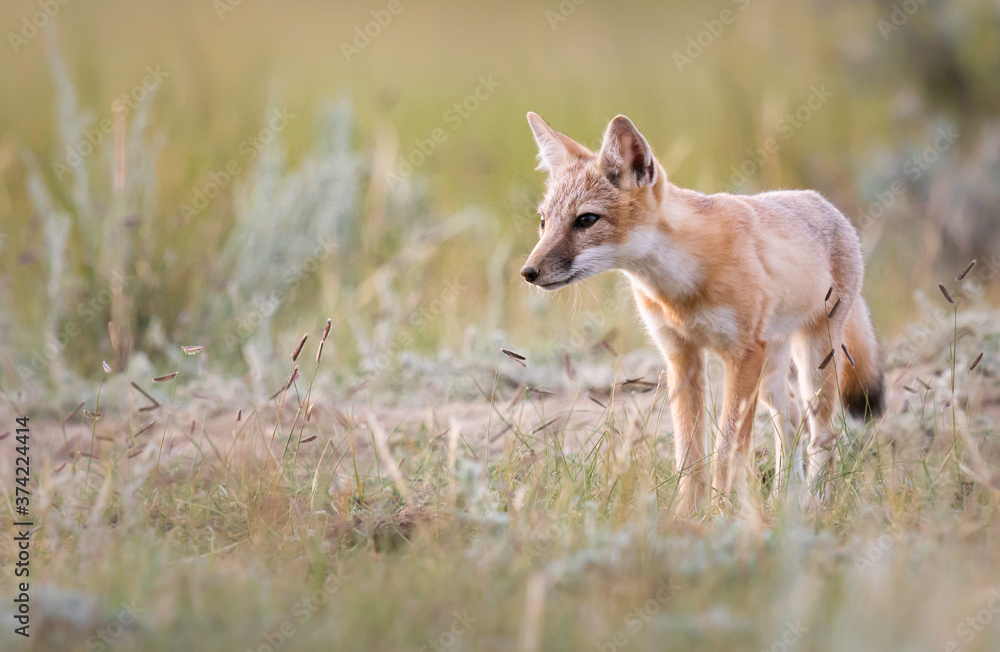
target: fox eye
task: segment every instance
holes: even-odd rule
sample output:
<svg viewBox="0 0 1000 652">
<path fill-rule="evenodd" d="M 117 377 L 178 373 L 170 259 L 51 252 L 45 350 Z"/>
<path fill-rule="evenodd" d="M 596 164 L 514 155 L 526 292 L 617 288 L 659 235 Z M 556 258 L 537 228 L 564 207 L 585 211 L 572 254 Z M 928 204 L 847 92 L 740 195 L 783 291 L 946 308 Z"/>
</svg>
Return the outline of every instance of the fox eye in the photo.
<svg viewBox="0 0 1000 652">
<path fill-rule="evenodd" d="M 539 215 L 540 220 L 539 227 L 540 231 L 544 231 L 545 224 L 545 220 L 544 216 Z"/>
<path fill-rule="evenodd" d="M 598 221 L 599 217 L 598 215 L 591 213 L 586 213 L 578 216 L 574 223 L 574 228 L 583 229 L 591 227 Z"/>
</svg>

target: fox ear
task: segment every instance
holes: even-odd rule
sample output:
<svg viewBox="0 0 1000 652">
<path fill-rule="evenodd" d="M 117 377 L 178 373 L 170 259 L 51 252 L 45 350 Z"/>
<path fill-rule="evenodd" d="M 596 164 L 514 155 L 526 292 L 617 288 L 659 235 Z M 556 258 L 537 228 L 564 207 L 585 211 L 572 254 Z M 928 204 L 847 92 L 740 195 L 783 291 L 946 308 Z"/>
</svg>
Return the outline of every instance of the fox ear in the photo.
<svg viewBox="0 0 1000 652">
<path fill-rule="evenodd" d="M 554 130 L 539 116 L 532 112 L 528 112 L 527 118 L 533 134 L 539 149 L 538 157 L 539 161 L 538 169 L 555 172 L 567 165 L 575 159 L 592 155 L 590 151 L 572 139 Z"/>
<path fill-rule="evenodd" d="M 617 186 L 625 179 L 632 178 L 639 187 L 656 184 L 657 177 L 657 166 L 651 150 L 646 140 L 636 128 L 629 118 L 623 115 L 618 115 L 612 120 L 607 129 L 603 141 L 600 154 L 601 167 L 610 180 Z"/>
</svg>

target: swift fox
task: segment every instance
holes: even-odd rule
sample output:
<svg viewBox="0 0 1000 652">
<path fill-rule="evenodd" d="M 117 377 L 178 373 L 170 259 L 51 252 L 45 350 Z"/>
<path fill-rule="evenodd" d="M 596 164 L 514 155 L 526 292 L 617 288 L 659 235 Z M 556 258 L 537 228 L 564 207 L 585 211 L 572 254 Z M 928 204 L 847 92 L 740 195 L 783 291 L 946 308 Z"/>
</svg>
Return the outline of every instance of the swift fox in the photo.
<svg viewBox="0 0 1000 652">
<path fill-rule="evenodd" d="M 677 469 L 681 473 L 677 511 L 686 515 L 704 507 L 710 487 L 724 497 L 737 487 L 747 465 L 757 398 L 762 399 L 773 416 L 778 477 L 804 477 L 814 490 L 821 493 L 835 464 L 837 433 L 832 423 L 837 395 L 850 413 L 861 418 L 881 414 L 883 397 L 882 362 L 868 308 L 862 297 L 863 261 L 859 239 L 847 217 L 815 191 L 778 191 L 749 196 L 701 193 L 671 185 L 645 139 L 628 118 L 619 114 L 608 126 L 599 152 L 594 152 L 548 126 L 537 114 L 526 115 L 539 149 L 539 169 L 548 171 L 547 191 L 539 207 L 541 236 L 520 272 L 527 282 L 550 291 L 609 270 L 621 270 L 630 280 L 639 313 L 667 363 Z M 704 370 L 706 348 L 716 351 L 725 362 L 726 375 L 723 406 L 712 456 L 712 481 L 710 485 L 705 444 Z M 793 363 L 809 426 L 805 455 L 792 456 L 800 412 L 787 387 Z"/>
</svg>

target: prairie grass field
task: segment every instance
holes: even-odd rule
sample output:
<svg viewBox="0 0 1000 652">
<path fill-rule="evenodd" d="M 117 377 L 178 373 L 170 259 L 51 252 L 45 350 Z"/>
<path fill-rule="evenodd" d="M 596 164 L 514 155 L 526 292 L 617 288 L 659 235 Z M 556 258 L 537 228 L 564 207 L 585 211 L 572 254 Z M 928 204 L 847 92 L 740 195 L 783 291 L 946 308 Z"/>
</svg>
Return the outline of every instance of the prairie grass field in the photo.
<svg viewBox="0 0 1000 652">
<path fill-rule="evenodd" d="M 574 0 L 509 3 L 144 1 L 15 0 L 0 7 L 0 319 L 0 650 L 516 650 L 989 651 L 1000 649 L 1000 292 L 1000 5 L 985 0 L 632 3 Z M 822 505 L 775 478 L 773 425 L 757 410 L 749 490 L 734 507 L 675 517 L 679 479 L 663 361 L 643 330 L 625 277 L 608 273 L 550 294 L 525 284 L 518 273 L 538 235 L 537 203 L 545 190 L 526 111 L 595 149 L 610 118 L 627 113 L 645 135 L 672 183 L 708 193 L 814 188 L 839 207 L 858 229 L 866 259 L 865 290 L 886 361 L 886 414 L 867 424 L 837 413 L 838 461 Z M 713 356 L 708 365 L 709 434 L 719 429 L 723 364 Z M 15 630 L 30 612 L 30 637 Z M 30 473 L 15 470 L 28 451 Z"/>
</svg>

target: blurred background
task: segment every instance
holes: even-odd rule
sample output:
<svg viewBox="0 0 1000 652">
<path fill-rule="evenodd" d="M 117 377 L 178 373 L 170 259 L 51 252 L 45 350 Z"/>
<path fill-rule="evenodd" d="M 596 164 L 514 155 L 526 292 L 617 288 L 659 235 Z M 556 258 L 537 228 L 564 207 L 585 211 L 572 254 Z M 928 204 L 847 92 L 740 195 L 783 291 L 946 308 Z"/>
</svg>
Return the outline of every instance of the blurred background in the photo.
<svg viewBox="0 0 1000 652">
<path fill-rule="evenodd" d="M 1000 236 L 1000 3 L 968 0 L 641 2 L 558 0 L 539 3 L 373 2 L 101 1 L 17 0 L 0 5 L 5 41 L 0 68 L 0 387 L 24 400 L 90 391 L 103 365 L 136 373 L 177 368 L 180 344 L 206 347 L 199 363 L 220 378 L 241 378 L 267 392 L 265 363 L 332 318 L 332 358 L 338 382 L 397 374 L 402 367 L 496 351 L 496 344 L 539 357 L 585 356 L 599 344 L 618 351 L 647 347 L 622 280 L 610 274 L 552 296 L 524 287 L 517 272 L 535 239 L 544 175 L 535 171 L 535 146 L 524 117 L 529 109 L 580 142 L 596 148 L 607 121 L 620 112 L 629 115 L 648 139 L 673 183 L 707 192 L 816 188 L 840 207 L 860 230 L 868 258 L 866 291 L 880 335 L 890 339 L 916 312 L 915 290 L 931 288 L 977 257 L 977 297 L 990 299 Z"/>
</svg>

